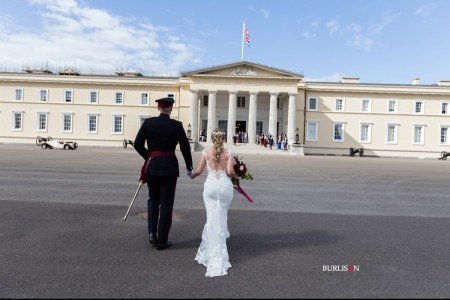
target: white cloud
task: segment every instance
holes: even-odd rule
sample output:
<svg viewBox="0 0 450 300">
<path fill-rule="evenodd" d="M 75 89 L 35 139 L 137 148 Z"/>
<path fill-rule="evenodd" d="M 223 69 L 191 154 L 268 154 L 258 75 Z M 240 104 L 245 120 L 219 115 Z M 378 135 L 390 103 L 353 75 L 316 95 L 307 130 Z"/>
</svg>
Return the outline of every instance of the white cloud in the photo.
<svg viewBox="0 0 450 300">
<path fill-rule="evenodd" d="M 304 77 L 304 81 L 313 82 L 339 82 L 344 76 L 343 74 L 338 72 L 339 73 L 334 73 L 330 75 L 326 75 L 315 77 Z"/>
<path fill-rule="evenodd" d="M 159 74 L 178 71 L 186 64 L 200 61 L 199 54 L 203 51 L 190 42 L 178 36 L 166 27 L 154 25 L 145 20 L 138 22 L 111 14 L 104 10 L 81 6 L 76 0 L 29 0 L 30 4 L 41 6 L 44 10 L 41 14 L 42 28 L 16 29 L 20 26 L 10 26 L 11 19 L 6 16 L 0 17 L 0 50 L 1 64 L 7 62 L 12 66 L 40 66 L 47 63 L 50 68 L 59 68 L 68 65 L 76 66 L 82 73 L 95 72 L 112 74 L 118 68 L 129 68 L 138 69 L 145 74 Z"/>
<path fill-rule="evenodd" d="M 270 15 L 270 11 L 267 11 L 269 10 L 262 8 L 264 9 L 260 9 L 260 11 L 264 18 L 266 18 L 266 19 L 270 17 L 271 13 Z"/>
<path fill-rule="evenodd" d="M 380 23 L 371 24 L 369 27 L 369 32 L 372 34 L 382 34 L 383 31 L 386 26 L 394 22 L 401 14 L 402 13 L 392 13 L 394 14 L 385 15 Z"/>
<path fill-rule="evenodd" d="M 428 3 L 418 8 L 414 13 L 415 15 L 424 16 L 430 16 L 435 9 L 436 9 L 436 5 L 433 3 Z"/>
<path fill-rule="evenodd" d="M 303 30 L 302 32 L 302 36 L 307 39 L 311 39 L 316 37 L 316 34 L 314 33 L 312 33 L 308 31 Z"/>
<path fill-rule="evenodd" d="M 373 40 L 364 36 L 360 34 L 355 34 L 352 39 L 347 42 L 347 45 L 356 47 L 365 50 L 365 51 L 370 50 L 373 44 Z"/>
<path fill-rule="evenodd" d="M 339 29 L 339 25 L 337 21 L 338 20 L 333 19 L 329 21 L 328 21 L 326 25 L 326 26 L 329 30 L 329 33 L 332 34 L 335 32 L 337 32 Z"/>
</svg>

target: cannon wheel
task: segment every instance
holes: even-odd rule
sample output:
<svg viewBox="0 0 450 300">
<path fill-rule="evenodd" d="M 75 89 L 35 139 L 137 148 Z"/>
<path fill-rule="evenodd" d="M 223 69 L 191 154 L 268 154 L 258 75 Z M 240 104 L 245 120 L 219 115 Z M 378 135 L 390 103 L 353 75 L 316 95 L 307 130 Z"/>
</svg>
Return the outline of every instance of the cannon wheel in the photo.
<svg viewBox="0 0 450 300">
<path fill-rule="evenodd" d="M 65 145 L 64 146 L 64 150 L 69 150 L 70 148 L 71 147 L 67 144 Z"/>
<path fill-rule="evenodd" d="M 73 150 L 74 150 L 78 148 L 78 143 L 76 142 L 74 142 L 73 146 Z"/>
<path fill-rule="evenodd" d="M 41 145 L 41 148 L 45 150 L 46 149 L 48 148 L 47 143 L 46 145 L 45 143 Z"/>
<path fill-rule="evenodd" d="M 354 154 L 354 150 L 352 146 L 350 149 L 350 156 L 354 156 L 355 152 Z"/>
<path fill-rule="evenodd" d="M 127 141 L 125 138 L 123 141 L 123 146 L 126 150 L 127 146 Z"/>
<path fill-rule="evenodd" d="M 442 160 L 446 160 L 447 158 L 447 152 L 446 151 L 442 151 L 441 154 L 441 158 Z"/>
<path fill-rule="evenodd" d="M 363 157 L 364 153 L 364 149 L 362 148 L 361 147 L 359 154 L 360 157 Z"/>
<path fill-rule="evenodd" d="M 42 142 L 42 138 L 39 136 L 37 136 L 36 140 L 36 144 L 37 146 L 41 146 Z"/>
</svg>

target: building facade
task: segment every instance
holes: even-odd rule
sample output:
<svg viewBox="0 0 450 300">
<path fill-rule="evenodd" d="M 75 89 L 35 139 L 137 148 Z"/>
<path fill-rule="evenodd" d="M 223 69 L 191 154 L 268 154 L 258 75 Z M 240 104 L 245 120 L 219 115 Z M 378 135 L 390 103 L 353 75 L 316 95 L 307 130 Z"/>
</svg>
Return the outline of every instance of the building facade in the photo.
<svg viewBox="0 0 450 300">
<path fill-rule="evenodd" d="M 449 112 L 450 94 L 450 81 L 441 81 L 432 85 L 421 85 L 417 78 L 409 85 L 360 83 L 359 78 L 342 78 L 340 82 L 305 82 L 301 74 L 247 61 L 233 63 L 185 72 L 178 77 L 150 77 L 137 73 L 120 73 L 108 76 L 78 74 L 74 69 L 55 74 L 47 70 L 25 70 L 20 73 L 0 73 L 0 143 L 34 143 L 37 136 L 75 140 L 81 145 L 104 146 L 121 146 L 124 139 L 133 140 L 142 123 L 146 118 L 159 115 L 155 100 L 164 97 L 172 97 L 176 100 L 172 117 L 181 121 L 193 140 L 199 142 L 202 129 L 207 134 L 217 127 L 223 128 L 227 133 L 227 142 L 232 144 L 232 136 L 237 132 L 248 132 L 248 144 L 256 144 L 256 134 L 286 135 L 289 143 L 293 143 L 297 134 L 306 154 L 348 155 L 350 148 L 363 148 L 366 156 L 436 158 L 443 151 L 450 151 L 450 116 Z"/>
</svg>

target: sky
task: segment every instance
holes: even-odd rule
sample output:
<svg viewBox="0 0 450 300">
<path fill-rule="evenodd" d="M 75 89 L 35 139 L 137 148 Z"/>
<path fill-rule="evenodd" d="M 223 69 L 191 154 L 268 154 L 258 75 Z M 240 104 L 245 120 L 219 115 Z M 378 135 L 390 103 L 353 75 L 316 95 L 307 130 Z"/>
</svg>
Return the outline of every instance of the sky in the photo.
<svg viewBox="0 0 450 300">
<path fill-rule="evenodd" d="M 343 77 L 358 77 L 362 83 L 411 84 L 412 80 L 419 78 L 422 85 L 435 84 L 441 80 L 450 80 L 450 1 L 446 0 L 213 0 L 168 0 L 164 1 L 144 0 L 1 0 L 0 5 L 0 71 L 20 71 L 24 68 L 47 68 L 51 70 L 74 68 L 85 74 L 113 74 L 118 71 L 138 71 L 145 75 L 177 76 L 183 72 L 237 62 L 243 60 L 302 74 L 305 81 L 337 82 Z M 245 44 L 242 58 L 242 39 L 244 21 L 250 38 L 250 45 Z"/>
</svg>

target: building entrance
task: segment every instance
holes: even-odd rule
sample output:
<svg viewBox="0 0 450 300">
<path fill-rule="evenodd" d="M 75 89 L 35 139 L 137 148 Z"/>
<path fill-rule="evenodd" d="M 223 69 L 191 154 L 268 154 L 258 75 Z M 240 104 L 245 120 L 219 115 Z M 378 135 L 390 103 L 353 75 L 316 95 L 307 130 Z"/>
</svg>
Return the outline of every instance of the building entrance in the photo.
<svg viewBox="0 0 450 300">
<path fill-rule="evenodd" d="M 236 127 L 235 133 L 244 132 L 246 132 L 246 121 L 236 121 L 236 125 L 235 129 Z"/>
</svg>

